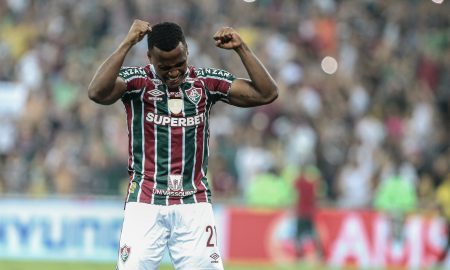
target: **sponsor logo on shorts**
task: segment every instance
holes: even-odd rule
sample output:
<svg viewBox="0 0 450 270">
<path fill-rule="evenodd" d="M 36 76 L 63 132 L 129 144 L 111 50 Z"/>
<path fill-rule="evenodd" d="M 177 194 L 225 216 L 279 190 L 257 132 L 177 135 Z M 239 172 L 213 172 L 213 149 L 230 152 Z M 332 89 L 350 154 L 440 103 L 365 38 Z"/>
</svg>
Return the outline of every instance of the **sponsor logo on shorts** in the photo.
<svg viewBox="0 0 450 270">
<path fill-rule="evenodd" d="M 126 245 L 123 245 L 120 249 L 120 255 L 122 262 L 124 262 L 125 263 L 129 257 L 131 250 L 131 248 Z"/>
<path fill-rule="evenodd" d="M 214 253 L 210 255 L 211 260 L 212 259 L 211 263 L 219 263 L 218 259 L 221 257 L 216 253 Z"/>
</svg>

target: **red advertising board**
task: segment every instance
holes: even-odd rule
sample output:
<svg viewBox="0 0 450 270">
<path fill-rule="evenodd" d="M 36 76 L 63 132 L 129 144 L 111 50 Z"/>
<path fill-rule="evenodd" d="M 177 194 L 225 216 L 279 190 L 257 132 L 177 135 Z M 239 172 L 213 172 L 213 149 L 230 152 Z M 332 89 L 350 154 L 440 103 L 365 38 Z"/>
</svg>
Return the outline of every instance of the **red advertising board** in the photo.
<svg viewBox="0 0 450 270">
<path fill-rule="evenodd" d="M 285 214 L 284 212 L 280 211 L 261 209 L 239 208 L 230 208 L 228 214 L 229 214 L 228 225 L 228 259 L 232 261 L 267 262 L 272 260 L 271 251 L 272 253 L 272 237 L 279 221 L 284 218 Z"/>
<path fill-rule="evenodd" d="M 329 264 L 337 266 L 352 264 L 363 267 L 410 267 L 415 268 L 428 267 L 436 262 L 441 253 L 446 240 L 445 233 L 445 227 L 441 220 L 436 218 L 427 218 L 416 215 L 410 216 L 403 222 L 395 223 L 387 216 L 371 211 L 355 211 L 323 210 L 317 214 L 315 223 L 324 249 L 325 258 Z M 401 226 L 397 235 L 392 234 L 397 223 Z"/>
<path fill-rule="evenodd" d="M 356 211 L 323 209 L 316 214 L 315 224 L 323 250 L 325 261 L 329 264 L 335 266 L 351 265 L 361 267 L 411 267 L 415 268 L 431 266 L 435 263 L 445 244 L 445 226 L 439 218 L 428 218 L 416 215 L 408 217 L 401 229 L 401 238 L 393 237 L 391 233 L 391 222 L 386 216 L 370 210 Z M 294 244 L 295 230 L 295 218 L 289 213 L 285 211 L 269 210 L 260 210 L 241 208 L 231 208 L 227 210 L 228 220 L 228 230 L 226 250 L 228 261 L 272 263 L 283 262 L 290 262 L 295 260 Z"/>
</svg>

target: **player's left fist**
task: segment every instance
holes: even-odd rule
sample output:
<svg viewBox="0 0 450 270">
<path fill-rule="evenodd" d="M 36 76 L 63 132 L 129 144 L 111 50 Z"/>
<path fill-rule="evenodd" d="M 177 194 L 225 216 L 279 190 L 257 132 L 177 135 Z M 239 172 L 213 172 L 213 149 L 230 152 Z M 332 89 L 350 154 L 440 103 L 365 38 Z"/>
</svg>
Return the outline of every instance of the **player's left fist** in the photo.
<svg viewBox="0 0 450 270">
<path fill-rule="evenodd" d="M 233 28 L 229 27 L 223 27 L 217 31 L 214 35 L 213 38 L 217 47 L 225 49 L 236 49 L 242 46 L 243 42 L 240 36 Z"/>
</svg>

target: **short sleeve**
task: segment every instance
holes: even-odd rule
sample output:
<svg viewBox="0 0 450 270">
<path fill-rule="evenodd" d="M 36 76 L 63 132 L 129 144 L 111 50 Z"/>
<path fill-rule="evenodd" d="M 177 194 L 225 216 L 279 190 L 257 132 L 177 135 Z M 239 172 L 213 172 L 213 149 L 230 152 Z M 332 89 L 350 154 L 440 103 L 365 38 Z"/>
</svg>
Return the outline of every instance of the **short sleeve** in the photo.
<svg viewBox="0 0 450 270">
<path fill-rule="evenodd" d="M 137 67 L 122 67 L 119 72 L 119 73 L 118 77 L 122 78 L 125 81 L 127 89 L 126 91 L 129 92 L 133 92 L 133 91 L 142 89 L 145 85 L 148 77 L 144 69 L 145 68 Z"/>
<path fill-rule="evenodd" d="M 214 102 L 220 100 L 228 103 L 228 97 L 231 85 L 235 78 L 230 72 L 224 70 L 211 68 L 199 68 L 196 72 L 197 77 L 203 80 L 205 84 L 206 88 Z"/>
</svg>

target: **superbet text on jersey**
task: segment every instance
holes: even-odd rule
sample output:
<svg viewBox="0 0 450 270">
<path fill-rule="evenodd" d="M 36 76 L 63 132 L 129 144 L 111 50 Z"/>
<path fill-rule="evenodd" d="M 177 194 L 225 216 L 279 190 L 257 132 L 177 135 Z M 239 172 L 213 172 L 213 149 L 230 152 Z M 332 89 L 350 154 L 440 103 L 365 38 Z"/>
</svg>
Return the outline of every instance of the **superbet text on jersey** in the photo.
<svg viewBox="0 0 450 270">
<path fill-rule="evenodd" d="M 129 139 L 129 154 L 128 167 L 130 180 L 127 197 L 127 202 L 141 202 L 158 205 L 188 204 L 190 203 L 209 202 L 211 194 L 206 177 L 207 167 L 209 132 L 209 116 L 211 108 L 218 100 L 228 102 L 228 92 L 235 77 L 226 71 L 217 69 L 198 69 L 194 67 L 189 67 L 185 81 L 176 89 L 169 89 L 157 76 L 151 64 L 144 67 L 123 67 L 120 71 L 119 76 L 124 79 L 127 85 L 127 91 L 122 97 L 122 101 L 125 106 Z"/>
</svg>

